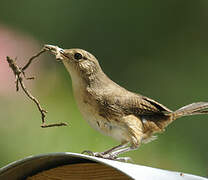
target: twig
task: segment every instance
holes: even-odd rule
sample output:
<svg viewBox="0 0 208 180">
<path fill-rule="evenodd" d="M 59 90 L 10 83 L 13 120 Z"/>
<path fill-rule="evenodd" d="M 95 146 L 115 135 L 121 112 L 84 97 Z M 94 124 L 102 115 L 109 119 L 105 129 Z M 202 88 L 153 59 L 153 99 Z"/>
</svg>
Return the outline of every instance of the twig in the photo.
<svg viewBox="0 0 208 180">
<path fill-rule="evenodd" d="M 40 52 L 30 58 L 26 64 L 22 69 L 21 67 L 22 72 L 24 72 L 29 66 L 35 58 L 36 58 L 46 51 L 45 49 L 42 49 Z"/>
<path fill-rule="evenodd" d="M 59 122 L 61 123 L 48 124 L 48 125 L 43 123 L 41 126 L 42 128 L 53 127 L 57 126 L 55 127 L 60 126 L 67 126 L 68 124 L 64 122 Z"/>
<path fill-rule="evenodd" d="M 23 68 L 18 67 L 18 64 L 17 66 L 16 61 L 7 56 L 7 61 L 14 74 L 16 79 L 15 81 L 16 87 L 16 91 L 20 90 L 19 89 L 19 84 L 27 96 L 29 98 L 35 103 L 37 107 L 41 114 L 41 118 L 42 122 L 41 127 L 43 128 L 59 126 L 67 126 L 67 123 L 59 122 L 61 123 L 48 124 L 48 126 L 45 122 L 45 119 L 47 111 L 43 109 L 39 102 L 30 92 L 25 86 L 23 81 L 23 77 L 27 79 L 34 79 L 33 77 L 31 78 L 27 78 L 24 71 L 29 67 L 33 60 L 39 56 L 47 50 L 43 49 L 38 53 L 30 58 L 26 64 Z"/>
</svg>

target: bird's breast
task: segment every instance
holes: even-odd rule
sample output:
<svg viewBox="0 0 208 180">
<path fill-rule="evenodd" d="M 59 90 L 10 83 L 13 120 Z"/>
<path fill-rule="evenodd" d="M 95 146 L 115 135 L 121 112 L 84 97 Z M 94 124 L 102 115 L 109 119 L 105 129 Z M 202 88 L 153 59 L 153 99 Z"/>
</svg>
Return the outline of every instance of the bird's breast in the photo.
<svg viewBox="0 0 208 180">
<path fill-rule="evenodd" d="M 121 142 L 122 140 L 123 142 L 125 138 L 126 140 L 127 134 L 126 129 L 118 124 L 112 119 L 108 119 L 100 115 L 98 99 L 99 99 L 96 94 L 92 93 L 90 90 L 83 87 L 79 87 L 79 88 L 74 89 L 74 95 L 79 109 L 83 117 L 90 125 L 92 127 L 102 133 L 106 135 L 111 136 L 115 139 Z"/>
</svg>

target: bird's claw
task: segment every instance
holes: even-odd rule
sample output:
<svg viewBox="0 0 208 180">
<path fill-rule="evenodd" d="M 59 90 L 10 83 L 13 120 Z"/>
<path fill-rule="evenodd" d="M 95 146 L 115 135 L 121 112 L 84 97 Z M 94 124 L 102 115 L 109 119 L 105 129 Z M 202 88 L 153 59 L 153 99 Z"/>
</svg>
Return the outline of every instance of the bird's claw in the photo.
<svg viewBox="0 0 208 180">
<path fill-rule="evenodd" d="M 89 151 L 90 150 L 85 150 L 80 154 L 86 154 L 91 156 L 95 156 L 95 152 Z"/>
<path fill-rule="evenodd" d="M 82 154 L 86 154 L 91 156 L 104 158 L 104 157 L 103 153 L 95 152 L 93 152 L 89 150 L 86 150 L 82 152 Z"/>
<path fill-rule="evenodd" d="M 107 154 L 100 152 L 94 152 L 87 150 L 86 150 L 81 153 L 83 154 L 88 154 L 86 155 L 97 157 L 106 159 L 119 161 L 122 162 L 126 162 L 131 161 L 133 160 L 129 157 L 118 157 L 117 155 L 109 153 Z"/>
</svg>

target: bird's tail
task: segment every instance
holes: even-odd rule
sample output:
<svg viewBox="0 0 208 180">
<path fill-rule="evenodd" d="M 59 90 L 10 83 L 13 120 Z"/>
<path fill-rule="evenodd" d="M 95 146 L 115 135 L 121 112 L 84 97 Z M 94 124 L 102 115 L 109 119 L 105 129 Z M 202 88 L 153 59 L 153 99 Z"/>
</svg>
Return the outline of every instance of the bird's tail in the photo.
<svg viewBox="0 0 208 180">
<path fill-rule="evenodd" d="M 172 119 L 173 120 L 174 120 L 180 117 L 192 115 L 203 114 L 208 114 L 208 102 L 196 102 L 198 103 L 193 103 L 185 106 L 171 113 Z"/>
</svg>

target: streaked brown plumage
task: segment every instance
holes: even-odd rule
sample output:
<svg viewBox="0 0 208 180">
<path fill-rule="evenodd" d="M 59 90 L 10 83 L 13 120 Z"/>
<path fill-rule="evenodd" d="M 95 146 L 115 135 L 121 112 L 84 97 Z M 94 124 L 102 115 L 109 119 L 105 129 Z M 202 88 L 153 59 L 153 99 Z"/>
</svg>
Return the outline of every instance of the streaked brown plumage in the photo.
<svg viewBox="0 0 208 180">
<path fill-rule="evenodd" d="M 121 145 L 115 147 L 102 153 L 93 153 L 90 151 L 86 151 L 96 156 L 105 158 L 122 160 L 124 159 L 116 157 L 120 154 L 138 148 L 141 143 L 149 142 L 155 138 L 153 135 L 164 131 L 165 127 L 177 118 L 188 115 L 200 114 L 204 114 L 208 113 L 206 109 L 208 108 L 208 102 L 204 102 L 194 103 L 181 108 L 176 111 L 172 111 L 161 104 L 149 98 L 129 91 L 120 86 L 107 77 L 101 68 L 97 60 L 93 55 L 86 51 L 81 49 L 72 49 L 64 50 L 56 46 L 49 45 L 45 45 L 45 49 L 55 54 L 57 59 L 61 60 L 71 75 L 74 94 L 79 108 L 84 118 L 88 121 L 91 126 L 104 134 L 111 136 L 121 142 Z"/>
</svg>

